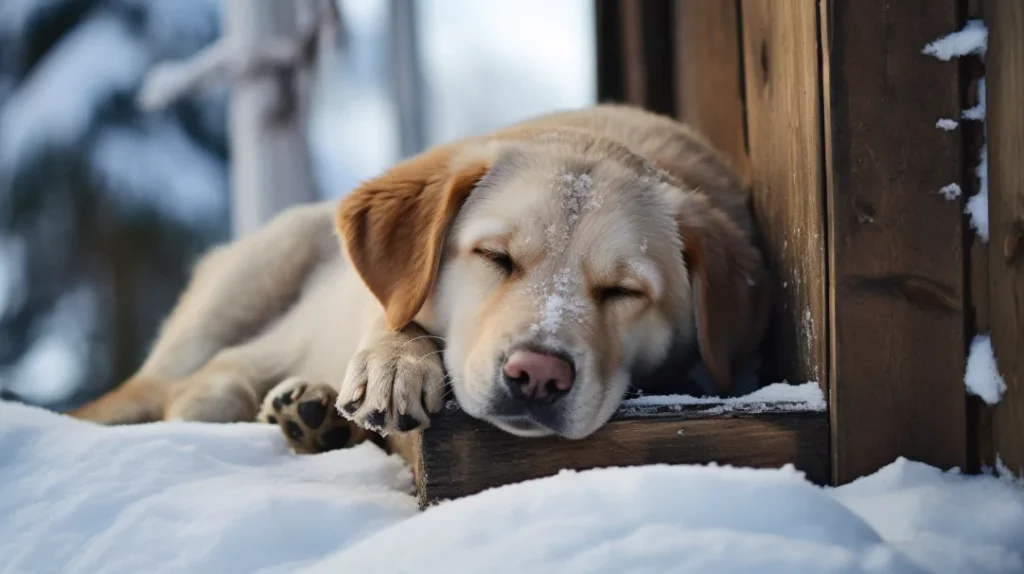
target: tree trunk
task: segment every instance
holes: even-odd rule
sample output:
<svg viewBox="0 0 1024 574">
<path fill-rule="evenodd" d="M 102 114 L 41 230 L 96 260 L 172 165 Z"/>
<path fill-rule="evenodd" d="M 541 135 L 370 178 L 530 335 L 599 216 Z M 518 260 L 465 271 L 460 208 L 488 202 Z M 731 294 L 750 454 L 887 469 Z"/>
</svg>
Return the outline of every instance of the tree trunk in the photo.
<svg viewBox="0 0 1024 574">
<path fill-rule="evenodd" d="M 232 226 L 234 236 L 241 236 L 258 228 L 284 208 L 317 199 L 307 136 L 308 101 L 311 85 L 312 68 L 301 61 L 291 72 L 284 68 L 265 73 L 247 74 L 231 85 L 229 127 L 231 145 Z M 255 52 L 253 47 L 276 41 L 300 42 L 299 36 L 308 30 L 315 4 L 306 1 L 252 0 L 227 0 L 226 39 L 242 54 Z"/>
</svg>

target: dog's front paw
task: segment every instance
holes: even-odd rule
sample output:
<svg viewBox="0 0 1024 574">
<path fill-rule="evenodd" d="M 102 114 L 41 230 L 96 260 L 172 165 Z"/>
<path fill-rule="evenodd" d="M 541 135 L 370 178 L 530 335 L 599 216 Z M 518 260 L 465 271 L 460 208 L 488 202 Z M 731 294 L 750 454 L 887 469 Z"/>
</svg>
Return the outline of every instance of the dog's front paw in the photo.
<svg viewBox="0 0 1024 574">
<path fill-rule="evenodd" d="M 276 385 L 265 397 L 256 421 L 279 425 L 292 449 L 299 454 L 310 454 L 348 447 L 359 443 L 368 437 L 369 433 L 340 416 L 334 406 L 337 396 L 333 388 L 325 384 L 314 384 L 297 377 L 291 377 Z"/>
<path fill-rule="evenodd" d="M 444 405 L 444 372 L 441 356 L 430 335 L 418 330 L 409 329 L 398 333 L 387 333 L 358 352 L 349 363 L 344 381 L 339 392 L 337 407 L 345 417 L 364 428 L 386 435 L 393 432 L 407 432 L 430 425 L 429 415 L 440 411 Z"/>
</svg>

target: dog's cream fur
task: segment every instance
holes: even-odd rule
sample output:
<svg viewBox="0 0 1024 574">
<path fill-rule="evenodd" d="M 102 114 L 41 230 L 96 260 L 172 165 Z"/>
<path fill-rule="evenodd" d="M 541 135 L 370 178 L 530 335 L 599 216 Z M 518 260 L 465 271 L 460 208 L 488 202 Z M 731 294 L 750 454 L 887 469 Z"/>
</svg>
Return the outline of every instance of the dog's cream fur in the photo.
<svg viewBox="0 0 1024 574">
<path fill-rule="evenodd" d="M 767 316 L 766 278 L 761 257 L 752 242 L 753 225 L 743 184 L 705 140 L 678 122 L 629 107 L 597 106 L 590 109 L 547 115 L 503 130 L 430 149 L 357 188 L 341 201 L 292 208 L 256 233 L 214 250 L 204 258 L 142 367 L 127 383 L 72 414 L 104 423 L 128 423 L 164 419 L 237 421 L 254 420 L 261 401 L 275 384 L 292 375 L 330 384 L 338 390 L 337 407 L 360 426 L 385 433 L 425 426 L 445 402 L 446 377 L 464 411 L 524 437 L 555 433 L 575 439 L 589 435 L 607 421 L 619 404 L 633 374 L 661 364 L 671 348 L 695 344 L 723 393 L 728 393 L 735 363 L 755 349 L 764 333 Z M 500 365 L 511 348 L 522 343 L 569 355 L 575 364 L 576 382 L 566 397 L 537 411 L 509 411 Z"/>
</svg>

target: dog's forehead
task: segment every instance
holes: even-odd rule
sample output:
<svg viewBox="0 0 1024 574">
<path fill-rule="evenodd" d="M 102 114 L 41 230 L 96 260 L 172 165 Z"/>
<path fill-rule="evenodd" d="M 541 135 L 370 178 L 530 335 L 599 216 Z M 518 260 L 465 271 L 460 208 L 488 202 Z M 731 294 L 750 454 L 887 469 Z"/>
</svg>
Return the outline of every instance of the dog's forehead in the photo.
<svg viewBox="0 0 1024 574">
<path fill-rule="evenodd" d="M 488 175 L 463 208 L 463 219 L 484 219 L 506 223 L 506 227 L 517 229 L 530 235 L 543 234 L 552 244 L 573 234 L 577 227 L 588 227 L 595 221 L 619 230 L 641 223 L 650 215 L 658 212 L 650 193 L 650 182 L 625 171 L 594 163 L 572 162 L 521 162 L 505 166 Z"/>
</svg>

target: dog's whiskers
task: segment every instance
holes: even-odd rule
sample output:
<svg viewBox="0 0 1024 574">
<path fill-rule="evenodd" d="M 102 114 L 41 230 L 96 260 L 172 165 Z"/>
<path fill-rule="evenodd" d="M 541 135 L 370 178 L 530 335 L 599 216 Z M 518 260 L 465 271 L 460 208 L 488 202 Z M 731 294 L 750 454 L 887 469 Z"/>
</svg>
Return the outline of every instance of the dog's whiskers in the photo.
<svg viewBox="0 0 1024 574">
<path fill-rule="evenodd" d="M 414 337 L 402 344 L 399 348 L 400 351 L 406 346 L 410 344 L 419 340 L 426 339 L 435 339 L 445 343 L 446 339 L 442 337 L 434 335 L 429 335 L 425 334 Z"/>
<path fill-rule="evenodd" d="M 418 358 L 417 361 L 421 361 L 435 355 L 439 355 L 443 353 L 443 351 L 439 350 L 438 350 L 426 354 Z"/>
</svg>

